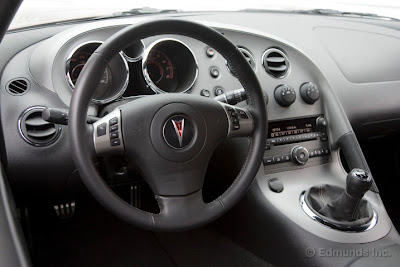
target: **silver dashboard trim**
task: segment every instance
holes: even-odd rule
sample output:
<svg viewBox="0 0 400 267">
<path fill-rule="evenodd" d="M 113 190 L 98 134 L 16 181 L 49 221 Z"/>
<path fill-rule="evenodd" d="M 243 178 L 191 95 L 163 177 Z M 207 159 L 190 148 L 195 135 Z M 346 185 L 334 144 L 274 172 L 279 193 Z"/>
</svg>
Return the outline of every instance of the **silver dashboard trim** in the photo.
<svg viewBox="0 0 400 267">
<path fill-rule="evenodd" d="M 286 54 L 283 50 L 273 47 L 272 48 L 268 48 L 262 55 L 261 60 L 262 65 L 266 73 L 272 77 L 273 78 L 278 79 L 282 79 L 289 75 L 289 74 L 291 70 L 291 65 Z M 287 70 L 283 75 L 279 76 L 275 76 L 271 74 L 264 62 L 264 60 L 267 55 L 268 54 L 272 52 L 275 52 L 281 54 L 284 58 L 287 63 Z"/>
<path fill-rule="evenodd" d="M 378 221 L 378 215 L 374 209 L 373 210 L 373 215 L 371 220 L 361 225 L 356 227 L 350 228 L 343 224 L 336 223 L 326 220 L 319 215 L 313 212 L 307 204 L 305 200 L 305 195 L 306 191 L 303 191 L 300 196 L 300 205 L 304 212 L 312 219 L 330 228 L 341 231 L 346 232 L 363 232 L 371 230 L 377 223 Z"/>
<path fill-rule="evenodd" d="M 141 39 L 140 42 L 142 44 L 142 48 L 143 47 L 140 55 L 136 57 L 131 57 L 127 55 L 124 51 L 121 51 L 121 53 L 126 60 L 127 61 L 133 63 L 140 61 L 143 57 L 143 56 L 145 49 L 145 45 L 143 41 Z"/>
<path fill-rule="evenodd" d="M 96 99 L 92 99 L 91 101 L 96 104 L 105 104 L 113 101 L 121 97 L 124 93 L 128 85 L 129 81 L 129 74 L 130 76 L 129 67 L 127 61 L 121 50 L 119 53 L 123 62 L 125 66 L 126 72 L 126 78 L 122 87 L 120 91 L 115 96 L 102 100 Z M 73 48 L 67 57 L 65 66 L 66 80 L 68 84 L 71 91 L 73 91 L 75 87 L 74 83 L 72 81 L 69 70 L 70 66 L 70 62 L 72 57 L 76 51 L 86 45 L 91 44 L 100 44 L 100 45 L 104 43 L 103 41 L 86 41 L 88 42 L 84 42 Z"/>
<path fill-rule="evenodd" d="M 150 51 L 158 44 L 162 42 L 169 41 L 173 41 L 181 44 L 188 49 L 191 54 L 192 54 L 196 68 L 195 69 L 195 76 L 191 84 L 186 88 L 182 91 L 179 93 L 185 93 L 191 89 L 196 81 L 197 80 L 199 71 L 198 62 L 193 52 L 185 43 L 174 38 L 164 38 L 157 40 L 150 44 L 148 48 L 146 48 L 143 54 L 142 67 L 142 72 L 146 82 L 153 91 L 158 94 L 165 93 L 169 93 L 159 88 L 151 79 L 149 74 L 147 70 L 147 61 Z"/>
<path fill-rule="evenodd" d="M 23 140 L 29 144 L 34 146 L 37 147 L 45 147 L 50 145 L 56 142 L 59 138 L 61 134 L 62 128 L 62 126 L 58 124 L 54 124 L 54 125 L 56 129 L 56 133 L 54 137 L 51 141 L 44 143 L 37 143 L 33 142 L 27 138 L 24 134 L 22 130 L 22 121 L 26 114 L 34 110 L 41 111 L 42 111 L 47 107 L 41 106 L 33 106 L 24 110 L 18 119 L 18 131 Z"/>
</svg>

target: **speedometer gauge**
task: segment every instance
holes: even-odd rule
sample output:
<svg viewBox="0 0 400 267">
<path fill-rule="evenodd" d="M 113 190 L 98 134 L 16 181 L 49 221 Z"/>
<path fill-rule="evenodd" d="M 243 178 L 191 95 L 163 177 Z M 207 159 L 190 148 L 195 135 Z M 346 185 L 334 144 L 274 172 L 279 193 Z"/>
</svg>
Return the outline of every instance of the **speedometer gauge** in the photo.
<svg viewBox="0 0 400 267">
<path fill-rule="evenodd" d="M 198 67 L 197 62 L 191 50 L 183 43 L 175 39 L 166 38 L 157 41 L 150 45 L 144 53 L 142 65 L 143 75 L 147 83 L 152 90 L 157 93 L 182 93 L 188 91 L 195 83 L 198 73 Z"/>
<path fill-rule="evenodd" d="M 129 75 L 128 65 L 124 57 L 120 53 L 120 55 L 111 60 L 104 71 L 103 75 L 93 96 L 93 102 L 101 104 L 111 102 L 123 94 L 127 86 Z M 102 42 L 89 42 L 80 45 L 80 46 L 74 49 L 67 61 L 67 65 L 66 67 L 67 73 L 66 77 L 71 89 L 74 89 L 76 83 L 85 65 L 95 50 L 100 46 Z"/>
<path fill-rule="evenodd" d="M 169 58 L 163 53 L 157 50 L 152 50 L 149 54 L 147 62 L 147 70 L 149 75 L 151 79 L 155 84 L 161 88 L 166 87 L 172 88 L 174 81 L 174 68 Z"/>
</svg>

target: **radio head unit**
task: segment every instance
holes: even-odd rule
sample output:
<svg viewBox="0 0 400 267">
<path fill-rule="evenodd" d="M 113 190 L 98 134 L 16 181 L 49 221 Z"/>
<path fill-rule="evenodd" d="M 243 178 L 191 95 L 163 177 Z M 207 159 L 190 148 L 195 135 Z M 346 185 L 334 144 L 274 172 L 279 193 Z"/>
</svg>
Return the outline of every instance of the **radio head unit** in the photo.
<svg viewBox="0 0 400 267">
<path fill-rule="evenodd" d="M 280 163 L 285 163 L 286 167 L 304 165 L 310 160 L 315 164 L 322 163 L 330 159 L 330 154 L 327 129 L 327 120 L 322 115 L 269 122 L 268 135 L 264 157 L 264 166 Z M 273 166 L 267 168 L 269 169 Z"/>
</svg>

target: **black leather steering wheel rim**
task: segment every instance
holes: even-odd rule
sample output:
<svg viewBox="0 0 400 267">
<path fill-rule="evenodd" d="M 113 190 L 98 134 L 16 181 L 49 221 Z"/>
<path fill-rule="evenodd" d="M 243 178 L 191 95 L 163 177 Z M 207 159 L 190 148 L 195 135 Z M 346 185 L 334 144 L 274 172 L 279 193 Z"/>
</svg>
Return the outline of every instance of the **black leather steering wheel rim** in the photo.
<svg viewBox="0 0 400 267">
<path fill-rule="evenodd" d="M 88 189 L 99 203 L 111 212 L 129 223 L 149 230 L 166 231 L 185 230 L 201 226 L 221 216 L 238 202 L 250 186 L 259 169 L 263 157 L 267 131 L 267 117 L 262 89 L 254 72 L 235 45 L 220 33 L 206 26 L 197 23 L 181 20 L 163 20 L 144 22 L 129 26 L 113 35 L 100 46 L 89 59 L 81 73 L 76 85 L 70 105 L 69 126 L 69 140 L 73 159 L 81 177 Z M 174 34 L 194 38 L 214 48 L 229 62 L 232 70 L 248 94 L 248 109 L 254 121 L 254 128 L 252 133 L 249 137 L 250 141 L 249 151 L 245 162 L 239 174 L 226 192 L 211 203 L 206 204 L 205 209 L 195 216 L 187 216 L 180 214 L 176 214 L 176 218 L 166 220 L 161 216 L 143 211 L 131 206 L 118 197 L 105 183 L 95 166 L 96 156 L 93 144 L 87 141 L 92 140 L 93 126 L 86 123 L 86 116 L 89 104 L 103 73 L 104 69 L 113 56 L 136 41 L 149 37 L 164 34 Z M 180 206 L 179 198 L 169 197 L 165 203 Z M 163 200 L 163 195 L 156 198 L 159 202 Z M 202 192 L 195 192 L 193 196 L 200 194 Z M 193 208 L 197 205 L 194 200 Z M 191 197 L 185 199 L 190 202 Z"/>
</svg>

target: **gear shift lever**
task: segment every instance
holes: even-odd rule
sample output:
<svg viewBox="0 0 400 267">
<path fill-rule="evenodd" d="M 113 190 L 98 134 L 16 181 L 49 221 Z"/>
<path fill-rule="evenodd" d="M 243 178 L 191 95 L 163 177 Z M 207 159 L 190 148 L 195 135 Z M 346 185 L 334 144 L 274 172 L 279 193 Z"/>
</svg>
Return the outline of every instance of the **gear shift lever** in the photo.
<svg viewBox="0 0 400 267">
<path fill-rule="evenodd" d="M 353 169 L 353 170 L 349 172 L 347 177 L 346 180 L 346 193 L 350 196 L 357 199 L 361 199 L 367 191 L 371 188 L 372 182 L 372 178 L 369 174 L 369 173 L 361 169 Z"/>
<path fill-rule="evenodd" d="M 357 219 L 359 204 L 361 200 L 364 195 L 370 188 L 372 184 L 372 179 L 370 175 L 366 171 L 359 169 L 354 169 L 348 173 L 346 180 L 346 188 L 344 192 L 335 200 L 329 203 L 323 208 L 318 212 L 321 214 L 330 218 L 340 221 L 344 221 L 351 222 Z"/>
<path fill-rule="evenodd" d="M 346 180 L 346 187 L 345 189 L 332 185 L 320 185 L 312 187 L 306 192 L 305 201 L 307 203 L 308 207 L 312 209 L 314 213 L 319 215 L 326 222 L 336 226 L 339 229 L 350 231 L 354 229 L 367 229 L 369 225 L 373 222 L 374 212 L 370 204 L 363 197 L 370 188 L 372 184 L 372 176 L 367 172 L 361 169 L 354 169 L 348 173 Z"/>
</svg>

